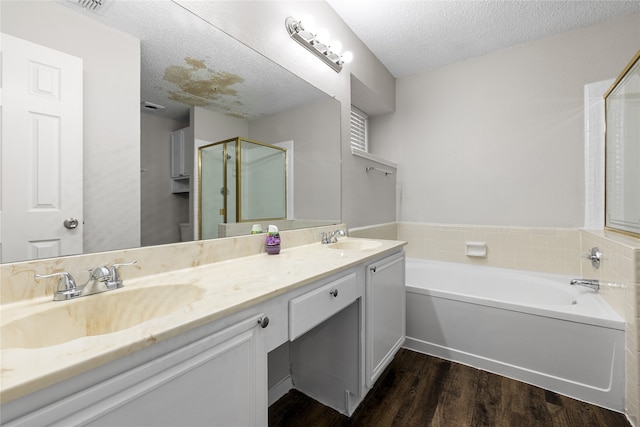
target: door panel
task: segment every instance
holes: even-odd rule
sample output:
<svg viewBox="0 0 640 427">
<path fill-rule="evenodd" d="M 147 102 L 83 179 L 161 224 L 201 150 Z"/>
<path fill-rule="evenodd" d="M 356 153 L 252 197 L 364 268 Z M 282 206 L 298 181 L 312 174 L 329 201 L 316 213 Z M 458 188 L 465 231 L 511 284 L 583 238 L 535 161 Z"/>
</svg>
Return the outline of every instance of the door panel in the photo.
<svg viewBox="0 0 640 427">
<path fill-rule="evenodd" d="M 2 262 L 9 262 L 82 253 L 82 207 L 83 147 L 82 108 L 83 100 L 82 59 L 4 34 L 0 34 L 2 53 L 2 132 L 1 137 L 2 159 L 2 203 L 0 237 L 2 248 Z M 63 225 L 66 218 L 78 218 L 78 227 L 69 229 Z"/>
</svg>

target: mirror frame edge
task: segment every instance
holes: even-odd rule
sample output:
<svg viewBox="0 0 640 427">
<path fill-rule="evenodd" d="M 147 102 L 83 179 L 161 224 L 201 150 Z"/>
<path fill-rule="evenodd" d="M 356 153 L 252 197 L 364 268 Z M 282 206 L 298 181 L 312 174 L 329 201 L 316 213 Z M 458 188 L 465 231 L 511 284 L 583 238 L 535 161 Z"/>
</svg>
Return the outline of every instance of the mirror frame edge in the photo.
<svg viewBox="0 0 640 427">
<path fill-rule="evenodd" d="M 623 69 L 609 88 L 603 95 L 604 105 L 604 168 L 605 172 L 604 177 L 604 210 L 605 208 L 604 217 L 604 230 L 621 234 L 636 238 L 640 238 L 640 233 L 621 229 L 607 225 L 607 211 L 608 213 L 607 204 L 607 171 L 606 173 L 607 158 L 607 98 L 618 86 L 622 80 L 626 77 L 629 72 L 636 64 L 640 63 L 640 50 L 638 50 Z"/>
</svg>

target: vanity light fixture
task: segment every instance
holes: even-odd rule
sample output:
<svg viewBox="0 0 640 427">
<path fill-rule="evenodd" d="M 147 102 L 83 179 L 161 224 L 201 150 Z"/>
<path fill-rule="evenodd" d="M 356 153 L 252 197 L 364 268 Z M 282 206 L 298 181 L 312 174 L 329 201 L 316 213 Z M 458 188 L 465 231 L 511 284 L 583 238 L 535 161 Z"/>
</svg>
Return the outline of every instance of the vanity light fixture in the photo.
<svg viewBox="0 0 640 427">
<path fill-rule="evenodd" d="M 335 42 L 330 46 L 326 40 L 327 37 L 320 34 L 320 31 L 314 33 L 310 23 L 306 21 L 310 20 L 306 17 L 304 22 L 307 22 L 307 26 L 303 25 L 302 20 L 297 20 L 292 17 L 287 17 L 285 21 L 286 28 L 290 36 L 308 50 L 317 56 L 333 69 L 337 72 L 340 72 L 344 63 L 351 62 L 353 56 L 351 52 L 346 52 L 340 56 L 341 45 L 339 41 Z"/>
</svg>

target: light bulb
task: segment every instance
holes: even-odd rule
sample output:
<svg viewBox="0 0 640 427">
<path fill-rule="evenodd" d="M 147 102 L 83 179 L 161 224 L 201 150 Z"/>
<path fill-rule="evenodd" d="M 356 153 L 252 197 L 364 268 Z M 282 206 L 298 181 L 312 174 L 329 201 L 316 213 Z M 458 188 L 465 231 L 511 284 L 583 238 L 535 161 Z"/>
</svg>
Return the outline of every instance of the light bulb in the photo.
<svg viewBox="0 0 640 427">
<path fill-rule="evenodd" d="M 299 22 L 301 22 L 306 32 L 314 33 L 315 31 L 315 20 L 312 15 L 307 14 L 303 16 Z"/>
<path fill-rule="evenodd" d="M 330 44 L 330 47 L 333 52 L 337 54 L 339 54 L 341 51 L 343 47 L 341 42 L 338 40 L 336 40 Z"/>
<path fill-rule="evenodd" d="M 329 37 L 329 33 L 327 29 L 326 28 L 322 28 L 317 30 L 316 36 L 316 40 L 324 44 L 327 44 L 328 42 Z"/>
<path fill-rule="evenodd" d="M 348 51 L 346 51 L 341 57 L 344 62 L 345 63 L 349 63 L 353 60 L 353 56 L 352 52 Z"/>
</svg>

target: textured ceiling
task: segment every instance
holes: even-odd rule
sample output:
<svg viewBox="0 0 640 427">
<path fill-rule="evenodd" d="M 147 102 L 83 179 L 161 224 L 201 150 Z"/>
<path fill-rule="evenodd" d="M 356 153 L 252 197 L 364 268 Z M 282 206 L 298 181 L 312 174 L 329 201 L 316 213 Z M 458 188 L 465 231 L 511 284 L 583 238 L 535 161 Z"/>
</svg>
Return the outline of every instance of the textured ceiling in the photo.
<svg viewBox="0 0 640 427">
<path fill-rule="evenodd" d="M 197 106 L 224 114 L 249 120 L 283 111 L 326 97 L 324 93 L 236 40 L 170 0 L 106 0 L 102 9 L 94 12 L 79 8 L 75 0 L 56 0 L 61 4 L 113 28 L 129 34 L 140 40 L 141 56 L 141 102 L 146 101 L 166 107 L 154 114 L 180 120 L 187 120 L 190 106 Z"/>
<path fill-rule="evenodd" d="M 545 38 L 555 34 L 598 23 L 625 15 L 640 12 L 640 1 L 569 1 L 539 0 L 474 1 L 393 0 L 326 0 L 331 6 L 395 77 L 405 76 L 440 67 L 451 63 L 531 41 Z"/>
<path fill-rule="evenodd" d="M 157 115 L 186 120 L 190 106 L 195 105 L 229 115 L 251 119 L 290 109 L 296 106 L 322 98 L 323 93 L 173 2 L 166 0 L 104 0 L 105 7 L 97 13 L 85 11 L 77 7 L 77 0 L 55 0 L 60 3 L 116 29 L 132 35 L 141 40 L 141 100 L 165 106 Z M 331 6 L 396 77 L 409 75 L 496 50 L 640 11 L 640 1 L 544 1 L 532 0 L 514 1 L 350 0 L 327 0 Z"/>
</svg>

